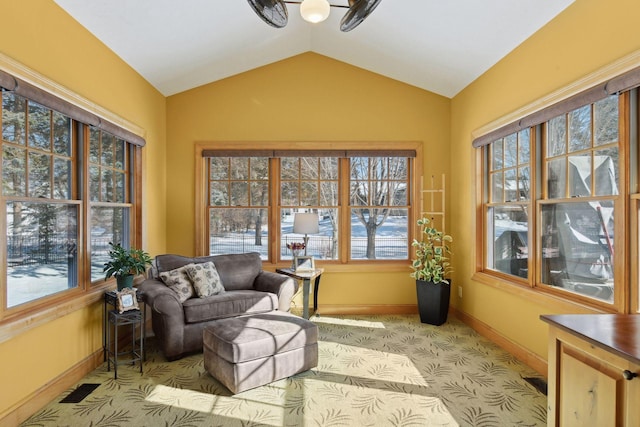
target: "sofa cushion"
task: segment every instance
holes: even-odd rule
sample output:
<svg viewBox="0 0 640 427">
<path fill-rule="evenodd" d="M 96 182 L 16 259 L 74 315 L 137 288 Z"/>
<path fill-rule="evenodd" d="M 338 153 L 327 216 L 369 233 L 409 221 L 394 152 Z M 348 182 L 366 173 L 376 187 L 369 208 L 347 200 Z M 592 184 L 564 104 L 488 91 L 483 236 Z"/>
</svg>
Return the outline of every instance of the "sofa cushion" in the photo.
<svg viewBox="0 0 640 427">
<path fill-rule="evenodd" d="M 158 255 L 154 258 L 151 271 L 153 277 L 158 277 L 160 272 L 169 271 L 188 265 L 188 264 L 209 262 L 213 260 L 214 256 L 200 257 L 190 257 L 172 254 L 161 254 L 163 255 Z"/>
<path fill-rule="evenodd" d="M 195 264 L 191 264 L 185 267 L 187 274 L 191 280 L 196 293 L 201 299 L 212 295 L 216 295 L 225 292 L 225 290 L 215 266 L 212 262 L 205 262 L 207 263 Z"/>
<path fill-rule="evenodd" d="M 193 298 L 188 300 L 183 303 L 184 317 L 186 323 L 194 323 L 229 317 L 237 316 L 256 313 L 263 313 L 277 310 L 278 306 L 278 300 L 276 295 L 272 293 L 266 292 L 247 290 L 241 290 L 237 291 L 227 291 L 221 294 L 211 296 L 204 298 Z"/>
<path fill-rule="evenodd" d="M 188 265 L 168 271 L 164 271 L 159 274 L 160 279 L 173 291 L 178 295 L 180 302 L 183 302 L 196 295 L 194 288 L 187 274 L 186 270 L 189 265 Z"/>
<path fill-rule="evenodd" d="M 214 263 L 226 290 L 234 290 L 253 289 L 254 283 L 256 278 L 262 270 L 262 261 L 259 253 L 253 252 L 251 253 L 220 255 L 211 258 Z"/>
<path fill-rule="evenodd" d="M 155 256 L 150 273 L 150 277 L 158 278 L 160 272 L 172 270 L 193 263 L 205 263 L 210 261 L 214 263 L 225 289 L 230 290 L 253 289 L 253 285 L 256 278 L 262 270 L 262 261 L 259 253 L 255 252 L 248 253 L 195 257 L 189 257 L 172 254 L 166 254 Z"/>
</svg>

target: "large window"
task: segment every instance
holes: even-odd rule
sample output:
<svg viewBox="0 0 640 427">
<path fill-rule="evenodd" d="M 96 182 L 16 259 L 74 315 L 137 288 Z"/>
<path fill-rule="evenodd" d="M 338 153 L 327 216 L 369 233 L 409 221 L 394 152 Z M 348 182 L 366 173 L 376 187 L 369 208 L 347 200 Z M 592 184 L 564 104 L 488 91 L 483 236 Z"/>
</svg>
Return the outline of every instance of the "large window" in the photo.
<svg viewBox="0 0 640 427">
<path fill-rule="evenodd" d="M 209 149 L 204 154 L 204 183 L 206 202 L 202 204 L 204 227 L 201 234 L 207 235 L 203 253 L 214 254 L 255 251 L 260 253 L 263 259 L 274 263 L 291 259 L 292 253 L 286 248 L 289 243 L 302 242 L 304 236 L 292 232 L 295 213 L 312 212 L 319 216 L 319 233 L 309 236 L 307 254 L 318 260 L 339 263 L 380 260 L 396 261 L 409 259 L 409 239 L 412 220 L 412 169 L 415 150 L 398 152 L 368 150 L 359 152 L 310 150 L 286 151 L 261 152 L 239 151 L 229 155 L 229 150 Z"/>
<path fill-rule="evenodd" d="M 291 252 L 287 250 L 287 244 L 294 242 L 301 242 L 303 236 L 293 233 L 293 224 L 295 213 L 300 212 L 316 212 L 319 217 L 319 233 L 308 241 L 307 254 L 319 259 L 334 260 L 338 259 L 339 253 L 339 172 L 339 157 L 285 157 L 280 159 L 280 176 L 282 189 L 280 199 L 280 255 L 283 260 L 291 257 Z"/>
<path fill-rule="evenodd" d="M 626 179 L 623 160 L 625 151 L 630 143 L 628 139 L 630 122 L 623 114 L 633 105 L 628 94 L 613 95 L 556 115 L 540 124 L 502 137 L 484 146 L 484 176 L 483 207 L 485 228 L 484 239 L 484 271 L 518 284 L 529 286 L 583 302 L 622 309 L 622 298 L 616 296 L 616 292 L 626 292 L 623 281 L 626 220 L 620 188 Z M 631 171 L 637 171 L 637 166 L 629 165 Z"/>
<path fill-rule="evenodd" d="M 79 206 L 74 200 L 73 184 L 74 176 L 72 166 L 77 155 L 73 149 L 71 120 L 40 105 L 13 94 L 4 92 L 2 96 L 2 173 L 3 179 L 2 194 L 6 211 L 6 307 L 10 308 L 70 288 L 77 288 L 77 244 L 79 236 L 78 221 L 80 215 Z"/>
<path fill-rule="evenodd" d="M 350 249 L 351 259 L 408 259 L 408 248 L 407 244 L 409 211 L 409 167 L 407 158 L 395 157 L 351 157 L 350 162 Z"/>
<path fill-rule="evenodd" d="M 488 146 L 488 174 L 489 192 L 486 205 L 487 215 L 487 266 L 501 272 L 525 278 L 528 276 L 528 236 L 531 195 L 531 171 L 530 130 L 526 129 L 495 141 Z"/>
<path fill-rule="evenodd" d="M 211 254 L 259 252 L 266 258 L 265 248 L 269 239 L 268 228 L 269 159 L 264 157 L 212 157 L 208 163 L 209 175 L 209 246 Z"/>
<path fill-rule="evenodd" d="M 89 134 L 89 177 L 90 223 L 90 240 L 91 280 L 96 281 L 104 276 L 103 269 L 104 263 L 108 261 L 109 242 L 118 243 L 128 246 L 130 241 L 131 197 L 130 160 L 133 154 L 132 147 L 123 140 L 91 127 Z"/>
<path fill-rule="evenodd" d="M 538 255 L 541 260 L 541 283 L 612 303 L 614 299 L 614 208 L 620 201 L 618 185 L 620 175 L 619 158 L 619 115 L 618 96 L 612 96 L 593 104 L 585 106 L 553 118 L 544 124 L 545 145 L 542 163 L 545 186 L 540 207 L 541 230 L 542 239 Z"/>
<path fill-rule="evenodd" d="M 0 203 L 6 213 L 0 222 L 7 237 L 2 248 L 3 260 L 2 282 L 5 303 L 0 307 L 1 319 L 7 313 L 33 308 L 34 304 L 45 303 L 55 296 L 74 295 L 90 289 L 89 282 L 104 283 L 102 269 L 109 241 L 129 246 L 134 239 L 131 209 L 134 205 L 133 159 L 137 148 L 112 134 L 83 123 L 12 92 L 2 91 L 2 164 L 2 188 Z"/>
</svg>

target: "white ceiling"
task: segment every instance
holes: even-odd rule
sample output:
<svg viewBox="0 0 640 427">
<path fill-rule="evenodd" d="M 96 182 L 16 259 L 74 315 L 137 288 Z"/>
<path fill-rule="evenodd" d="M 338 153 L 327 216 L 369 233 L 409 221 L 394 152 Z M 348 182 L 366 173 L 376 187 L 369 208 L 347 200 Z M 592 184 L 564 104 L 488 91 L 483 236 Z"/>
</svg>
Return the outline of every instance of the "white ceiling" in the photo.
<svg viewBox="0 0 640 427">
<path fill-rule="evenodd" d="M 289 23 L 283 30 L 270 27 L 259 18 L 245 0 L 53 0 L 166 96 L 180 92 L 306 52 L 312 51 L 447 97 L 454 96 L 573 2 L 575 0 L 383 0 L 369 17 L 351 32 L 344 33 L 339 30 L 339 23 L 347 9 L 331 8 L 331 16 L 321 24 L 309 24 L 300 17 L 298 4 L 287 4 Z M 346 5 L 349 0 L 329 0 L 333 5 Z"/>
</svg>

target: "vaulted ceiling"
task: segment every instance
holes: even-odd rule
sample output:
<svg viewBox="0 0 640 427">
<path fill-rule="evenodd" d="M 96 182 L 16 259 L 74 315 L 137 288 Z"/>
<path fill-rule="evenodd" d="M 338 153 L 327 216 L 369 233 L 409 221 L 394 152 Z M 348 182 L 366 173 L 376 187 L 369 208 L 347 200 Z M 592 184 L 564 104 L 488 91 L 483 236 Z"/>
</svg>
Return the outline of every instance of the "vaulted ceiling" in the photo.
<svg viewBox="0 0 640 427">
<path fill-rule="evenodd" d="M 332 7 L 328 20 L 318 24 L 307 23 L 300 17 L 298 4 L 287 4 L 288 25 L 281 29 L 271 27 L 261 20 L 245 0 L 53 0 L 58 4 L 162 93 L 168 96 L 309 51 L 315 52 L 447 97 L 455 95 L 571 4 L 575 0 L 383 0 L 367 19 L 350 32 L 341 32 L 338 26 L 347 9 Z M 349 0 L 328 0 L 334 6 L 346 6 Z"/>
</svg>

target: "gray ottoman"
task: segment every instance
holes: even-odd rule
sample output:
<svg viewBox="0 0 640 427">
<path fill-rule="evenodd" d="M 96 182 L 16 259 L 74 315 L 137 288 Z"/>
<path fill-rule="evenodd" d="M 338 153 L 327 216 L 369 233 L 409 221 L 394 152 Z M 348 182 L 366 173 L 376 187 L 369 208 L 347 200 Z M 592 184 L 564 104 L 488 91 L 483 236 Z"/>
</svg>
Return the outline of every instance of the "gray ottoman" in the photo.
<svg viewBox="0 0 640 427">
<path fill-rule="evenodd" d="M 222 319 L 205 328 L 203 332 L 203 342 L 204 364 L 207 371 L 229 389 L 234 394 L 303 372 L 317 366 L 318 360 L 318 348 L 317 344 L 318 330 L 315 324 L 303 318 L 284 312 L 276 311 L 268 313 Z"/>
</svg>

